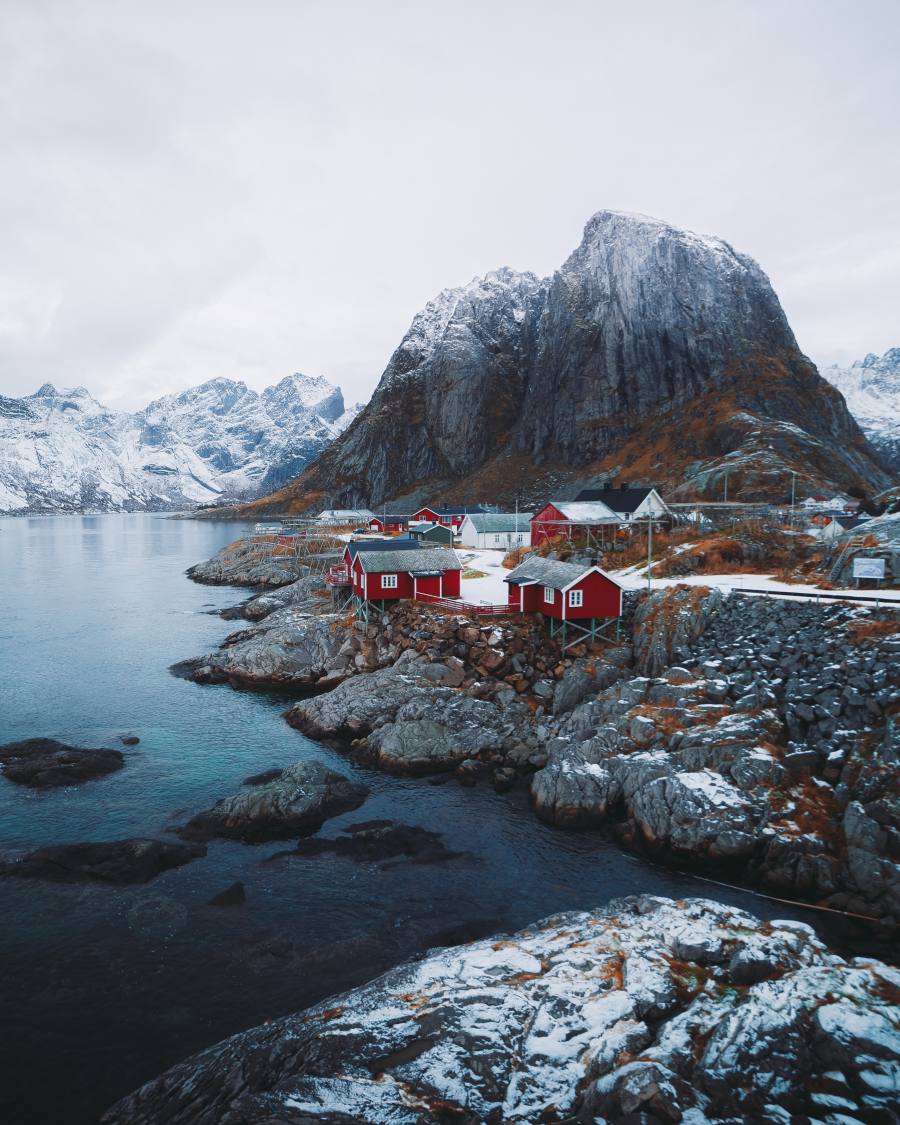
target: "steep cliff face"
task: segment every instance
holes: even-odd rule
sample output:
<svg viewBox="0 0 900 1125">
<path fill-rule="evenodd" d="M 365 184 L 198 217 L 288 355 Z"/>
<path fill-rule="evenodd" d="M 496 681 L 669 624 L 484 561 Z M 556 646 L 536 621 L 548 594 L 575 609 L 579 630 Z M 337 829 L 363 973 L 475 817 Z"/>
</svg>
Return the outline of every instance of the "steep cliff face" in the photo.
<svg viewBox="0 0 900 1125">
<path fill-rule="evenodd" d="M 886 484 L 887 477 L 837 393 L 801 353 L 769 281 L 756 263 L 717 238 L 703 237 L 644 216 L 602 211 L 589 220 L 580 246 L 549 280 L 504 269 L 439 296 L 418 315 L 388 365 L 370 405 L 343 436 L 299 480 L 261 506 L 299 509 L 324 497 L 337 503 L 374 503 L 423 492 L 469 500 L 539 492 L 543 488 L 593 476 L 641 475 L 687 494 L 716 495 L 727 471 L 731 497 L 783 494 L 793 468 L 813 482 L 844 488 Z"/>
</svg>

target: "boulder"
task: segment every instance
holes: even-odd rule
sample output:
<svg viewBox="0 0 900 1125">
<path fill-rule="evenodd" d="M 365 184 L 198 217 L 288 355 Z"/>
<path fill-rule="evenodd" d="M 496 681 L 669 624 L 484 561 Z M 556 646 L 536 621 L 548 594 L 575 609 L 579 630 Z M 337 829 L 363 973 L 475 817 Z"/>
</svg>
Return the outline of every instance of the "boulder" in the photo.
<svg viewBox="0 0 900 1125">
<path fill-rule="evenodd" d="M 310 759 L 281 770 L 276 777 L 263 783 L 247 787 L 231 797 L 220 800 L 210 809 L 195 816 L 178 831 L 182 837 L 194 840 L 206 840 L 216 837 L 232 838 L 250 842 L 281 838 L 317 829 L 326 819 L 360 806 L 368 794 L 366 787 L 327 767 L 317 760 Z"/>
<path fill-rule="evenodd" d="M 206 848 L 200 844 L 144 838 L 95 843 L 80 843 L 42 847 L 17 860 L 0 864 L 0 875 L 67 883 L 97 882 L 118 885 L 145 883 L 164 871 L 180 866 L 206 854 Z"/>
<path fill-rule="evenodd" d="M 77 785 L 121 769 L 124 763 L 124 756 L 120 750 L 104 748 L 86 748 L 71 746 L 50 738 L 34 738 L 0 745 L 0 769 L 10 782 L 38 789 Z M 137 742 L 137 737 L 131 743 L 123 737 L 122 742 L 131 745 Z"/>
</svg>

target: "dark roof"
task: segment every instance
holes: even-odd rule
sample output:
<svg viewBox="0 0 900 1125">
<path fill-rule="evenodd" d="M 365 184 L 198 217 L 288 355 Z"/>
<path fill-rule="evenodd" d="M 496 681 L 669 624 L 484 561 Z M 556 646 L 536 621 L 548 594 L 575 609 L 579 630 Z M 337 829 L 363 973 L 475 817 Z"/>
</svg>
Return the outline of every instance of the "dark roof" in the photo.
<svg viewBox="0 0 900 1125">
<path fill-rule="evenodd" d="M 420 525 L 410 529 L 409 533 L 411 537 L 415 537 L 417 540 L 425 536 L 449 537 L 450 541 L 455 537 L 452 528 L 446 526 L 438 523 L 429 523 L 431 524 Z"/>
<path fill-rule="evenodd" d="M 868 521 L 869 517 L 848 516 L 850 517 L 838 516 L 835 520 L 843 529 L 848 530 L 852 529 Z"/>
<path fill-rule="evenodd" d="M 377 513 L 371 519 L 377 519 L 383 522 L 409 522 L 410 516 L 406 514 L 391 514 L 393 513 L 381 514 Z"/>
<path fill-rule="evenodd" d="M 350 552 L 351 561 L 362 551 L 369 552 L 389 552 L 415 550 L 423 550 L 422 546 L 418 540 L 399 538 L 369 540 L 350 540 L 347 546 Z"/>
<path fill-rule="evenodd" d="M 392 558 L 383 552 L 360 551 L 358 557 L 365 572 L 402 572 L 423 576 L 450 570 L 461 570 L 462 566 L 455 552 L 442 548 L 422 548 L 416 553 L 416 557 L 407 559 Z"/>
<path fill-rule="evenodd" d="M 578 502 L 602 502 L 617 512 L 634 512 L 653 489 L 649 487 L 628 487 L 624 488 L 584 489 L 574 498 Z"/>
</svg>

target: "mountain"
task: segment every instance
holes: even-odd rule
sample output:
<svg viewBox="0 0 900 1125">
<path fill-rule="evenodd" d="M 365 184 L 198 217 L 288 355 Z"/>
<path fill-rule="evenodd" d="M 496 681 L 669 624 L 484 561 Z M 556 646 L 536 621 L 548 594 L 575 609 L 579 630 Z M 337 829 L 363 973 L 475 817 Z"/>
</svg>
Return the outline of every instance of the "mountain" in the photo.
<svg viewBox="0 0 900 1125">
<path fill-rule="evenodd" d="M 580 246 L 549 279 L 505 268 L 439 294 L 416 317 L 389 362 L 371 401 L 342 436 L 292 484 L 253 505 L 253 512 L 300 511 L 312 506 L 417 502 L 420 498 L 533 503 L 587 481 L 651 479 L 673 496 L 720 498 L 727 478 L 730 498 L 777 498 L 789 493 L 792 470 L 798 471 L 798 487 L 868 490 L 886 485 L 888 477 L 838 393 L 800 351 L 766 275 L 755 262 L 718 238 L 701 236 L 645 216 L 603 211 L 588 220 Z"/>
<path fill-rule="evenodd" d="M 851 413 L 859 424 L 871 444 L 894 472 L 900 475 L 900 347 L 887 350 L 881 357 L 871 353 L 848 368 L 841 368 L 836 365 L 824 368 L 822 372 L 825 378 L 843 394 Z"/>
<path fill-rule="evenodd" d="M 0 512 L 132 511 L 177 509 L 227 498 L 249 498 L 275 488 L 297 474 L 341 433 L 360 408 L 345 411 L 341 390 L 324 379 L 294 374 L 259 394 L 238 381 L 218 377 L 181 393 L 160 398 L 136 413 L 114 412 L 96 401 L 86 389 L 59 390 L 48 382 L 32 395 L 17 399 L 0 396 Z"/>
</svg>

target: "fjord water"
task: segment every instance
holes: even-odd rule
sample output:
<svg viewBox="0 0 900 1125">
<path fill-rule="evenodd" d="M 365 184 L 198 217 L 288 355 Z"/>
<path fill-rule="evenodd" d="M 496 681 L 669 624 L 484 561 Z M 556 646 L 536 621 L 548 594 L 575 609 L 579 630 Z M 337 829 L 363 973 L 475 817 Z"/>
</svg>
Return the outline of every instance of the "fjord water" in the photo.
<svg viewBox="0 0 900 1125">
<path fill-rule="evenodd" d="M 291 841 L 260 846 L 213 841 L 207 857 L 138 887 L 72 886 L 0 878 L 0 1120 L 21 1125 L 95 1123 L 104 1107 L 175 1061 L 240 1029 L 290 1012 L 364 980 L 425 948 L 524 925 L 558 910 L 591 908 L 613 897 L 641 892 L 718 898 L 768 917 L 795 917 L 818 926 L 822 917 L 652 867 L 621 852 L 602 833 L 568 833 L 543 826 L 530 814 L 523 795 L 386 777 L 353 764 L 288 727 L 280 716 L 288 697 L 195 685 L 168 674 L 172 662 L 209 651 L 236 627 L 214 612 L 244 598 L 245 591 L 195 585 L 183 571 L 237 536 L 240 526 L 143 515 L 0 519 L 0 742 L 43 735 L 86 746 L 118 746 L 122 734 L 138 735 L 120 772 L 76 788 L 36 793 L 0 778 L 0 850 L 6 859 L 44 844 L 159 835 L 238 787 L 247 775 L 314 755 L 366 782 L 372 793 L 363 808 L 327 823 L 324 836 L 358 821 L 385 818 L 438 831 L 457 857 L 438 864 L 360 863 L 334 856 L 269 858 L 292 847 Z M 245 882 L 247 902 L 234 910 L 210 907 L 207 900 L 237 880 Z"/>
</svg>

